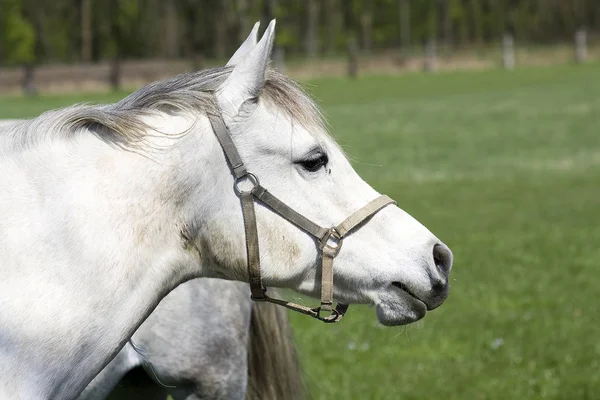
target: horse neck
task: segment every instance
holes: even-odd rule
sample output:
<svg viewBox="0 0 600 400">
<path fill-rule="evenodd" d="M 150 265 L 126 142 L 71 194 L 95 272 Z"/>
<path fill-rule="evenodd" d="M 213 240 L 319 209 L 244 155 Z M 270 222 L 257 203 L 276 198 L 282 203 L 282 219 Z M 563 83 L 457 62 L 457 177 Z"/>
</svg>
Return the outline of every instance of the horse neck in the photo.
<svg viewBox="0 0 600 400">
<path fill-rule="evenodd" d="M 0 188 L 5 195 L 0 200 L 0 246 L 2 278 L 0 282 L 0 352 L 0 398 L 73 398 L 106 365 L 165 295 L 180 283 L 202 274 L 198 252 L 186 246 L 181 233 L 187 222 L 176 204 L 186 203 L 177 198 L 173 164 L 166 152 L 151 158 L 116 149 L 93 136 L 83 133 L 68 143 L 55 143 L 8 160 L 0 158 Z"/>
</svg>

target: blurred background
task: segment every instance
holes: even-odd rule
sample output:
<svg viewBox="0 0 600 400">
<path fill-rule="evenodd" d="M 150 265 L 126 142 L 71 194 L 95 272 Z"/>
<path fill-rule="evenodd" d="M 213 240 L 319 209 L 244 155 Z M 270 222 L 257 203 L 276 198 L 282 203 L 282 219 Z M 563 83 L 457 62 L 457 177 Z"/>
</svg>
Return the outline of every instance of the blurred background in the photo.
<svg viewBox="0 0 600 400">
<path fill-rule="evenodd" d="M 343 145 L 357 171 L 378 190 L 388 194 L 452 248 L 455 257 L 450 296 L 444 305 L 409 327 L 385 328 L 377 324 L 374 309 L 354 306 L 339 325 L 321 325 L 303 316 L 290 313 L 309 391 L 314 399 L 600 399 L 600 225 L 600 2 L 596 0 L 203 0 L 0 0 L 0 118 L 32 117 L 48 109 L 80 102 L 113 102 L 145 83 L 191 70 L 224 63 L 250 31 L 254 22 L 278 18 L 274 65 L 302 82 L 321 105 L 337 140 Z"/>
<path fill-rule="evenodd" d="M 410 70 L 480 69 L 503 66 L 554 64 L 598 58 L 599 52 L 596 39 L 600 25 L 600 8 L 596 0 L 198 0 L 1 0 L 0 8 L 0 90 L 13 93 L 23 88 L 28 94 L 37 92 L 129 87 L 186 70 L 201 68 L 225 61 L 247 35 L 255 21 L 278 18 L 275 64 L 294 76 L 305 78 L 363 73 L 397 73 Z"/>
</svg>

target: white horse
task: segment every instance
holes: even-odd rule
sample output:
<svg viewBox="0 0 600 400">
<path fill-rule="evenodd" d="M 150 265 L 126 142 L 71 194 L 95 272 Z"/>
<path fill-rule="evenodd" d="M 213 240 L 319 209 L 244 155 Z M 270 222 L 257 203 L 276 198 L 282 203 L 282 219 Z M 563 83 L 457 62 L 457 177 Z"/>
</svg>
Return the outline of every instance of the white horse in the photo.
<svg viewBox="0 0 600 400">
<path fill-rule="evenodd" d="M 446 299 L 453 254 L 432 233 L 398 207 L 377 201 L 379 194 L 358 176 L 334 141 L 327 135 L 316 107 L 292 81 L 268 68 L 275 27 L 273 20 L 257 45 L 240 47 L 229 66 L 180 76 L 168 81 L 149 85 L 116 104 L 105 106 L 80 106 L 47 113 L 35 119 L 5 127 L 0 140 L 0 246 L 2 278 L 0 282 L 0 399 L 74 399 L 118 352 L 164 296 L 180 284 L 195 277 L 222 277 L 275 287 L 287 287 L 315 297 L 322 290 L 322 308 L 309 313 L 318 317 L 330 296 L 343 303 L 375 303 L 379 321 L 387 325 L 405 324 L 418 320 Z M 261 200 L 254 216 L 251 197 Z M 335 282 L 329 278 L 335 256 Z M 254 175 L 245 175 L 240 159 Z M 256 274 L 259 263 L 262 280 Z"/>
<path fill-rule="evenodd" d="M 132 339 L 85 389 L 77 400 L 102 400 L 109 398 L 144 399 L 165 399 L 169 393 L 175 400 L 220 399 L 260 399 L 265 400 L 302 399 L 304 390 L 302 375 L 286 310 L 274 305 L 250 301 L 248 284 L 217 279 L 204 278 L 191 280 L 179 286 L 163 299 L 159 305 L 137 330 Z M 125 375 L 141 367 L 144 372 Z"/>
<path fill-rule="evenodd" d="M 168 393 L 175 399 L 262 399 L 303 398 L 302 376 L 286 311 L 273 305 L 251 302 L 247 283 L 207 278 L 189 280 L 171 291 L 137 330 L 132 338 L 82 392 L 77 400 L 104 400 L 117 388 L 115 395 L 130 397 L 127 386 L 121 388 L 116 386 L 132 371 L 141 367 L 147 375 L 146 380 L 135 380 L 136 398 L 164 399 Z M 0 120 L 0 126 L 14 124 L 22 120 Z"/>
</svg>

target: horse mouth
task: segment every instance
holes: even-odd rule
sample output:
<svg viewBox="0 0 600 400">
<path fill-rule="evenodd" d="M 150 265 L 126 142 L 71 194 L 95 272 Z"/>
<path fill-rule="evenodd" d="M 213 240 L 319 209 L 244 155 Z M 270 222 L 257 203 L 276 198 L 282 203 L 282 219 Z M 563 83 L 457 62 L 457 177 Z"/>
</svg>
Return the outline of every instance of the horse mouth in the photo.
<svg viewBox="0 0 600 400">
<path fill-rule="evenodd" d="M 393 286 L 408 294 L 410 296 L 417 301 L 426 305 L 426 303 L 411 291 L 406 285 L 401 282 L 392 282 L 392 286 Z"/>
<path fill-rule="evenodd" d="M 390 288 L 385 291 L 377 306 L 377 314 L 379 322 L 387 326 L 392 326 L 407 325 L 423 318 L 427 312 L 427 306 L 425 302 L 415 295 L 406 285 L 401 282 L 396 281 L 390 283 L 395 289 Z"/>
</svg>

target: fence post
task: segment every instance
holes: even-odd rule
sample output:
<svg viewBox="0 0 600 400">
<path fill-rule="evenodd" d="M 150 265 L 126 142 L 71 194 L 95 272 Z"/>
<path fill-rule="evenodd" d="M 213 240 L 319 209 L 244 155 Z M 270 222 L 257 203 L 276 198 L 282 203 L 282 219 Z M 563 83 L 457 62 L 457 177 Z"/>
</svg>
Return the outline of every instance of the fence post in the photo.
<svg viewBox="0 0 600 400">
<path fill-rule="evenodd" d="M 285 51 L 283 46 L 277 46 L 277 44 L 274 48 L 273 52 L 273 56 L 274 68 L 282 73 L 285 73 Z"/>
<path fill-rule="evenodd" d="M 585 29 L 581 28 L 576 32 L 575 39 L 575 59 L 577 63 L 585 63 L 587 56 L 587 33 Z"/>
<path fill-rule="evenodd" d="M 436 43 L 434 38 L 431 38 L 426 41 L 424 52 L 424 66 L 423 68 L 425 72 L 431 72 L 435 70 L 436 56 Z"/>
<path fill-rule="evenodd" d="M 514 46 L 514 41 L 513 36 L 507 33 L 508 34 L 504 34 L 503 39 L 502 49 L 503 55 L 503 67 L 508 70 L 513 70 L 515 65 Z"/>
<path fill-rule="evenodd" d="M 119 55 L 115 55 L 112 59 L 110 64 L 109 81 L 110 86 L 113 91 L 118 91 L 121 87 L 121 61 Z"/>
<path fill-rule="evenodd" d="M 203 69 L 204 69 L 205 61 L 203 53 L 202 53 L 195 51 L 192 54 L 192 71 L 199 71 Z"/>
<path fill-rule="evenodd" d="M 26 63 L 23 68 L 23 78 L 22 85 L 23 91 L 26 96 L 35 96 L 37 93 L 37 88 L 35 82 L 35 67 L 33 63 Z"/>
<path fill-rule="evenodd" d="M 358 75 L 358 49 L 356 37 L 353 34 L 348 40 L 347 46 L 348 56 L 348 74 L 350 78 L 356 78 Z"/>
</svg>

